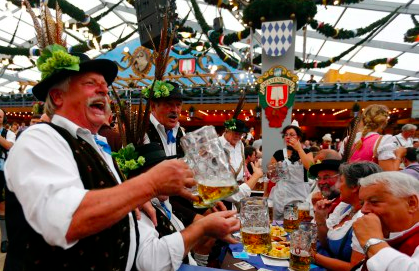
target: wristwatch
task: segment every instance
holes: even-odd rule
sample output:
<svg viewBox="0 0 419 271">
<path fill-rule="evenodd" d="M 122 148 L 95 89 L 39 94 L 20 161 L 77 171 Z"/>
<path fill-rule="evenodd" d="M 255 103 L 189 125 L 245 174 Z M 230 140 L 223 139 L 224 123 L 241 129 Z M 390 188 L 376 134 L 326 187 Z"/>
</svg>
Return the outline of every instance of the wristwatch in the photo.
<svg viewBox="0 0 419 271">
<path fill-rule="evenodd" d="M 368 251 L 371 246 L 376 245 L 380 243 L 384 243 L 385 241 L 381 239 L 375 238 L 370 238 L 365 244 L 363 248 L 364 254 L 367 255 Z"/>
</svg>

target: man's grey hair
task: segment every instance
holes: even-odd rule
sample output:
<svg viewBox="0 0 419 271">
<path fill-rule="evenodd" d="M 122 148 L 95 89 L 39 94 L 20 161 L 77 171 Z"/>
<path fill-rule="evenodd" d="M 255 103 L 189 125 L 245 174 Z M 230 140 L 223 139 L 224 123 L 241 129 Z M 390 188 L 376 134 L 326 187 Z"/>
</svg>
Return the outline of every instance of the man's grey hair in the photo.
<svg viewBox="0 0 419 271">
<path fill-rule="evenodd" d="M 386 187 L 387 191 L 396 197 L 401 198 L 413 195 L 419 196 L 419 181 L 414 177 L 405 173 L 394 171 L 389 171 L 385 172 L 377 173 L 364 178 L 360 179 L 360 186 L 365 187 L 376 184 L 382 184 Z"/>
<path fill-rule="evenodd" d="M 380 166 L 375 163 L 368 161 L 361 161 L 363 162 L 348 163 L 342 164 L 339 169 L 339 173 L 345 177 L 345 182 L 348 187 L 353 188 L 359 186 L 359 179 L 366 177 L 372 174 L 381 172 L 383 171 Z"/>
<path fill-rule="evenodd" d="M 405 124 L 402 128 L 401 130 L 404 132 L 404 131 L 408 131 L 417 130 L 417 126 L 413 124 Z"/>
<path fill-rule="evenodd" d="M 70 84 L 71 80 L 71 76 L 70 76 L 65 79 L 55 84 L 49 89 L 44 106 L 44 113 L 48 115 L 48 117 L 53 118 L 51 117 L 55 114 L 56 108 L 56 106 L 51 97 L 50 92 L 53 89 L 59 89 L 63 91 L 63 92 L 67 92 L 69 89 Z"/>
</svg>

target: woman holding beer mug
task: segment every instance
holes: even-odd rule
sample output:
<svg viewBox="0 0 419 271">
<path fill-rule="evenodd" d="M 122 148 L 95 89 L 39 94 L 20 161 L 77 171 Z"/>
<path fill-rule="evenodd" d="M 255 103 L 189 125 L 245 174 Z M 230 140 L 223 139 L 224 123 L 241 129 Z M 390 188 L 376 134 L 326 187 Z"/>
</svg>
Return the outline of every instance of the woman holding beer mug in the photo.
<svg viewBox="0 0 419 271">
<path fill-rule="evenodd" d="M 307 177 L 307 171 L 311 164 L 313 164 L 313 154 L 307 150 L 304 150 L 300 142 L 302 138 L 302 131 L 297 125 L 288 125 L 283 129 L 282 134 L 286 148 L 276 151 L 271 159 L 270 164 L 274 164 L 281 162 L 286 169 L 288 177 L 287 179 L 282 178 L 283 181 L 279 181 L 271 191 L 271 195 L 274 205 L 274 219 L 283 219 L 283 214 L 284 206 L 291 201 L 305 201 L 310 191 L 310 186 Z"/>
<path fill-rule="evenodd" d="M 383 171 L 378 165 L 372 162 L 364 161 L 351 164 L 342 164 L 339 169 L 339 179 L 340 195 L 341 201 L 327 219 L 330 206 L 330 200 L 326 199 L 317 202 L 315 208 L 315 219 L 318 229 L 318 236 L 321 246 L 313 256 L 315 263 L 326 268 L 328 270 L 336 270 L 340 271 L 349 270 L 365 257 L 363 254 L 351 249 L 352 240 L 356 239 L 352 232 L 352 223 L 363 214 L 360 212 L 361 206 L 358 195 L 359 189 L 359 179 L 378 172 Z M 320 171 L 318 177 L 324 178 Z"/>
</svg>

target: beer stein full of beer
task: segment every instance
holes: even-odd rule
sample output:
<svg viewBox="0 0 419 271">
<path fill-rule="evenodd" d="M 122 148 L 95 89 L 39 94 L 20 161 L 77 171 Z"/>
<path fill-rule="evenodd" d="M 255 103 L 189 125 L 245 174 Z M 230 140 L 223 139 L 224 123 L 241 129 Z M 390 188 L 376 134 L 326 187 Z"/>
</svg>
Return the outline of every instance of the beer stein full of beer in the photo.
<svg viewBox="0 0 419 271">
<path fill-rule="evenodd" d="M 216 132 L 214 126 L 205 126 L 197 130 L 189 133 L 181 138 L 181 145 L 187 157 L 193 161 L 194 167 L 195 178 L 198 184 L 196 189 L 201 197 L 204 204 L 209 204 L 225 198 L 237 192 L 238 190 L 238 185 L 233 174 L 229 168 L 229 161 Z"/>
<path fill-rule="evenodd" d="M 241 235 L 244 248 L 246 252 L 257 254 L 261 254 L 268 253 L 271 249 L 270 224 L 269 219 L 267 198 L 261 197 L 249 197 L 241 200 L 240 216 L 241 222 Z"/>
<path fill-rule="evenodd" d="M 313 218 L 314 217 L 310 216 L 310 203 L 308 202 L 301 202 L 297 204 L 298 208 L 298 213 L 299 221 L 302 222 L 310 222 Z"/>
<path fill-rule="evenodd" d="M 284 208 L 284 215 L 283 224 L 285 231 L 290 232 L 294 231 L 294 230 L 298 229 L 299 223 L 299 216 L 297 203 L 292 202 L 287 204 L 286 204 Z"/>
<path fill-rule="evenodd" d="M 311 232 L 305 230 L 299 229 L 290 234 L 290 264 L 289 269 L 295 271 L 306 271 L 310 270 L 311 258 L 311 242 L 312 238 L 311 236 Z"/>
</svg>

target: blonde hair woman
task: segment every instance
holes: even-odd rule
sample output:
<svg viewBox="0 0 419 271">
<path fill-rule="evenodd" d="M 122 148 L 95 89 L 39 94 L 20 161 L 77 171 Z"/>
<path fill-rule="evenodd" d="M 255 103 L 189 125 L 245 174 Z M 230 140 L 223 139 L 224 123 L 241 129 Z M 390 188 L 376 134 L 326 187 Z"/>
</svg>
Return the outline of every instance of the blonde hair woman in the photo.
<svg viewBox="0 0 419 271">
<path fill-rule="evenodd" d="M 389 115 L 389 109 L 384 105 L 374 104 L 366 107 L 362 115 L 361 132 L 357 133 L 352 150 L 352 154 L 350 157 L 349 162 L 364 161 L 372 161 L 378 164 L 383 170 L 387 171 L 398 170 L 402 156 L 403 150 L 396 150 L 396 146 L 393 142 L 392 135 L 380 135 L 387 124 Z"/>
</svg>

